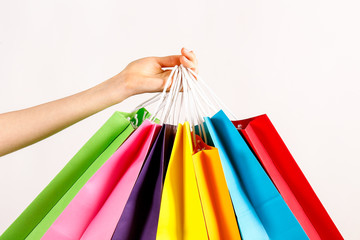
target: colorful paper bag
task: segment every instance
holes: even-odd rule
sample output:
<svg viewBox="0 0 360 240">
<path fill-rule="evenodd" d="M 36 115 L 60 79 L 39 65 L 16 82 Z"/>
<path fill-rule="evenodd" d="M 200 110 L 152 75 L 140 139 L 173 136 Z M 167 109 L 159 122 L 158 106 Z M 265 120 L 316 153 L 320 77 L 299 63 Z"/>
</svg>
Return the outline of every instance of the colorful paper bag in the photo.
<svg viewBox="0 0 360 240">
<path fill-rule="evenodd" d="M 119 112 L 115 112 L 106 122 L 85 144 L 67 164 L 55 177 L 47 186 L 32 202 L 0 237 L 1 240 L 16 239 L 25 239 L 37 226 L 82 175 L 92 164 L 119 135 L 126 130 L 129 125 L 129 122 L 123 114 Z"/>
<path fill-rule="evenodd" d="M 236 172 L 236 175 L 241 182 L 248 197 L 267 233 L 270 239 L 282 239 L 286 240 L 291 239 L 308 239 L 308 238 L 301 226 L 294 216 L 258 161 L 242 137 L 232 123 L 226 116 L 222 110 L 211 118 L 207 118 L 207 122 L 212 122 L 212 130 L 208 124 L 211 137 L 219 150 L 224 159 L 225 152 Z M 233 199 L 234 205 L 236 204 Z"/>
<path fill-rule="evenodd" d="M 90 226 L 98 221 L 101 221 L 103 217 L 111 215 L 108 222 L 103 222 L 102 228 L 95 229 L 91 238 L 98 239 L 110 239 L 115 228 L 116 224 L 138 175 L 146 155 L 151 145 L 159 130 L 160 126 L 149 121 L 145 120 L 141 125 L 124 143 L 111 157 L 90 179 L 51 226 L 42 239 L 81 239 Z"/>
<path fill-rule="evenodd" d="M 192 159 L 192 155 L 193 151 L 190 133 L 189 123 L 185 122 L 184 127 L 179 123 L 165 179 L 161 202 L 157 233 L 156 239 L 165 240 L 171 239 L 174 240 L 191 240 L 189 239 L 203 240 L 208 239 L 200 198 L 197 187 L 196 179 Z"/>
<path fill-rule="evenodd" d="M 111 143 L 105 150 L 85 171 L 81 176 L 61 198 L 52 208 L 41 221 L 32 231 L 26 238 L 26 240 L 36 240 L 40 239 L 54 222 L 56 219 L 66 207 L 85 184 L 90 178 L 119 147 L 129 136 L 149 115 L 147 111 L 143 108 L 134 113 L 121 113 L 122 117 L 127 120 L 127 126 Z"/>
<path fill-rule="evenodd" d="M 313 190 L 283 141 L 273 125 L 267 115 L 263 115 L 252 118 L 232 122 L 241 132 L 255 153 L 264 168 L 272 180 L 287 204 L 303 228 L 310 239 L 333 239 L 335 240 L 343 238 Z"/>
<path fill-rule="evenodd" d="M 210 240 L 220 240 L 224 239 L 239 240 L 241 239 L 233 207 L 222 168 L 218 151 L 216 148 L 206 145 L 199 136 L 196 136 L 197 140 L 196 147 L 199 150 L 192 156 L 193 160 L 196 178 L 206 225 L 208 236 Z"/>
<path fill-rule="evenodd" d="M 259 239 L 257 240 L 264 239 L 264 240 L 269 239 L 269 237 L 265 230 L 263 225 L 259 218 L 257 213 L 251 203 L 247 195 L 242 181 L 238 175 L 238 172 L 236 164 L 230 157 L 225 150 L 225 146 L 227 145 L 227 141 L 221 141 L 220 137 L 217 135 L 216 130 L 210 118 L 205 118 L 205 121 L 213 142 L 215 143 L 215 145 L 219 150 L 220 158 L 226 181 L 232 201 L 242 239 L 246 240 Z"/>
<path fill-rule="evenodd" d="M 157 138 L 154 143 L 150 152 L 146 159 L 143 167 L 136 182 L 128 200 L 112 237 L 112 240 L 126 240 L 131 239 L 156 240 L 156 235 L 159 215 L 162 189 L 167 164 L 170 158 L 176 131 L 176 126 L 168 125 L 163 125 Z"/>
</svg>

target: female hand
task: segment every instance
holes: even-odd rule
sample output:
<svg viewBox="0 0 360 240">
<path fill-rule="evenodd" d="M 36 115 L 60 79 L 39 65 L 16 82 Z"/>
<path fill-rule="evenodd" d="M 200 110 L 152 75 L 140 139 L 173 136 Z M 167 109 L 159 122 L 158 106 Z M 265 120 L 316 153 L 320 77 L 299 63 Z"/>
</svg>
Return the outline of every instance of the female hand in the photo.
<svg viewBox="0 0 360 240">
<path fill-rule="evenodd" d="M 171 67 L 182 64 L 184 66 L 198 72 L 198 62 L 193 50 L 192 52 L 182 47 L 181 52 L 182 55 L 175 55 L 163 57 L 148 57 L 136 60 L 127 65 L 127 67 L 120 73 L 108 80 L 109 86 L 114 92 L 114 101 L 117 103 L 130 96 L 143 93 L 162 91 L 165 85 L 167 79 L 171 71 L 164 71 L 160 68 L 167 67 Z M 119 92 L 123 92 L 126 96 L 120 96 Z"/>
</svg>

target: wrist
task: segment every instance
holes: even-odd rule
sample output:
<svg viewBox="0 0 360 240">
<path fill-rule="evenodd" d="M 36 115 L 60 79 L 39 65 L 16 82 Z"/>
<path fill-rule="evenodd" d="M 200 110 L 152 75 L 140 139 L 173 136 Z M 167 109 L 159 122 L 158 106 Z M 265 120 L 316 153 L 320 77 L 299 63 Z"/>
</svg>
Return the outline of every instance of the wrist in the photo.
<svg viewBox="0 0 360 240">
<path fill-rule="evenodd" d="M 128 84 L 127 83 L 127 79 L 126 75 L 122 72 L 120 72 L 120 73 L 114 76 L 109 79 L 98 85 L 99 87 L 104 89 L 104 93 L 107 97 L 111 105 L 113 105 L 121 102 L 127 98 L 133 95 L 132 90 Z"/>
</svg>

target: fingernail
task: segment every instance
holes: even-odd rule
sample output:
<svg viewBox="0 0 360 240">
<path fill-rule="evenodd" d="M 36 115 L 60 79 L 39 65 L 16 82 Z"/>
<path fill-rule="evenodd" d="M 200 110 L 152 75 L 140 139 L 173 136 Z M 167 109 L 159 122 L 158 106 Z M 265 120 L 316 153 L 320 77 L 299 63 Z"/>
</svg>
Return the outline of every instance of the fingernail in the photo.
<svg viewBox="0 0 360 240">
<path fill-rule="evenodd" d="M 184 51 L 187 52 L 189 52 L 192 51 L 184 47 Z"/>
</svg>

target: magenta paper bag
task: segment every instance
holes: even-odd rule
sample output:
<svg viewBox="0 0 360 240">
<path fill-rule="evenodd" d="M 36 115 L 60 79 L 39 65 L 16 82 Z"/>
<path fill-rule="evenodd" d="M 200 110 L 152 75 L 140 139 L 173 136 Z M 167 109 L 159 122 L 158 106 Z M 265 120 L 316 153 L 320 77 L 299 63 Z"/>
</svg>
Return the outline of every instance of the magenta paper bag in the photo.
<svg viewBox="0 0 360 240">
<path fill-rule="evenodd" d="M 137 178 L 145 158 L 150 148 L 160 129 L 160 125 L 153 123 L 146 119 L 143 123 L 123 144 L 88 181 L 48 230 L 42 238 L 44 240 L 77 240 L 81 239 L 87 228 L 91 226 L 92 222 L 96 222 L 104 216 L 113 215 L 109 222 L 105 222 L 100 226 L 105 229 L 97 229 L 101 232 L 95 232 L 96 236 L 90 236 L 94 239 L 110 239 Z M 117 200 L 116 205 L 113 204 L 113 198 Z M 109 234 L 109 236 L 103 235 L 105 233 Z M 87 234 L 84 234 L 85 239 Z"/>
<path fill-rule="evenodd" d="M 98 240 L 105 239 L 110 240 L 116 228 L 118 222 L 133 189 L 140 173 L 140 168 L 138 167 L 132 170 L 133 174 L 125 174 L 121 181 L 117 185 L 99 212 L 87 228 L 81 239 L 84 240 Z M 160 125 L 154 124 L 156 128 L 156 134 L 153 135 L 153 139 L 157 139 L 160 131 Z M 142 154 L 142 164 L 144 161 L 149 150 L 151 155 L 151 148 L 148 148 L 148 150 Z M 134 177 L 136 172 L 136 179 Z"/>
</svg>

